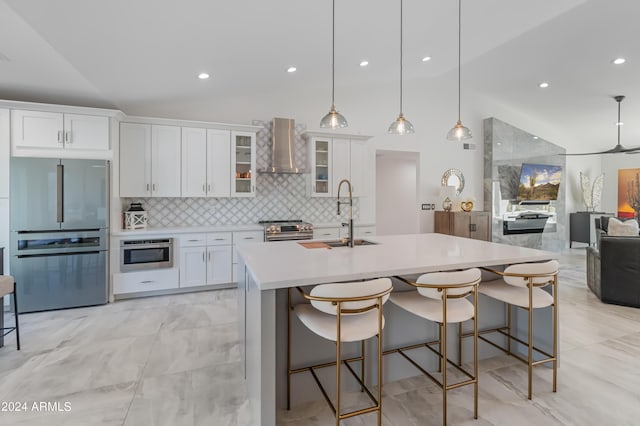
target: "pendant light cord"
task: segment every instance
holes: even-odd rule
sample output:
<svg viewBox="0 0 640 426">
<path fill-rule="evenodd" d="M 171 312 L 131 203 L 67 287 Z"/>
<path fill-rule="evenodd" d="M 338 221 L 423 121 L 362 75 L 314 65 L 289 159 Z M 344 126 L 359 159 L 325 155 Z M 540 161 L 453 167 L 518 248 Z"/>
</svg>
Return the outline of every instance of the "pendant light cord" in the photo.
<svg viewBox="0 0 640 426">
<path fill-rule="evenodd" d="M 461 0 L 459 0 L 459 4 L 458 13 L 459 17 L 458 24 L 458 122 L 460 122 L 461 116 Z"/>
<path fill-rule="evenodd" d="M 335 109 L 335 0 L 333 0 L 332 17 L 332 109 Z"/>
<path fill-rule="evenodd" d="M 403 103 L 403 0 L 400 0 L 400 114 L 402 117 Z"/>
<path fill-rule="evenodd" d="M 619 100 L 618 103 L 618 109 L 617 132 L 617 144 L 620 145 L 621 120 L 621 116 L 620 112 L 621 108 L 621 101 L 623 100 Z"/>
</svg>

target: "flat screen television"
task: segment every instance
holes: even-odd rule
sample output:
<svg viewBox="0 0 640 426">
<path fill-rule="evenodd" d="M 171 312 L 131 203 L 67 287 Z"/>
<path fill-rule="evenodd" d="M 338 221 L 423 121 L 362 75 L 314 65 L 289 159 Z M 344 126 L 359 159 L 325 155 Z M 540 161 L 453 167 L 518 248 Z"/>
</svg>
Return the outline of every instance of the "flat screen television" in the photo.
<svg viewBox="0 0 640 426">
<path fill-rule="evenodd" d="M 562 170 L 562 166 L 538 164 L 523 163 L 520 172 L 520 177 L 517 196 L 517 201 L 545 201 L 556 200 L 561 181 Z"/>
</svg>

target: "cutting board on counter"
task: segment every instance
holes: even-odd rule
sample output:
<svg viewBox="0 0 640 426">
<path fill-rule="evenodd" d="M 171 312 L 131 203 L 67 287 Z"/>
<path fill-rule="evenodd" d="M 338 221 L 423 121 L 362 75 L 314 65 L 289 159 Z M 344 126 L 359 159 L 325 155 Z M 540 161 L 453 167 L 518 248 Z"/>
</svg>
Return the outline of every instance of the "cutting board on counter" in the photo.
<svg viewBox="0 0 640 426">
<path fill-rule="evenodd" d="M 331 249 L 331 247 L 325 243 L 321 242 L 301 242 L 300 245 L 308 249 L 312 249 L 323 248 Z"/>
</svg>

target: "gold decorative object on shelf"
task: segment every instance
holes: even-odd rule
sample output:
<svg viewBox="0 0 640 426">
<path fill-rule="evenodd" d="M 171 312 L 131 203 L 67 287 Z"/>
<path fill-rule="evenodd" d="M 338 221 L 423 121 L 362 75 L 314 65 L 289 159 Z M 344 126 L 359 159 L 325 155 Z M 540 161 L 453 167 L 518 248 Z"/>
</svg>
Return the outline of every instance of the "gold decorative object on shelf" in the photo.
<svg viewBox="0 0 640 426">
<path fill-rule="evenodd" d="M 470 212 L 473 208 L 474 202 L 469 200 L 470 201 L 462 201 L 460 205 L 462 210 L 466 212 Z"/>
</svg>

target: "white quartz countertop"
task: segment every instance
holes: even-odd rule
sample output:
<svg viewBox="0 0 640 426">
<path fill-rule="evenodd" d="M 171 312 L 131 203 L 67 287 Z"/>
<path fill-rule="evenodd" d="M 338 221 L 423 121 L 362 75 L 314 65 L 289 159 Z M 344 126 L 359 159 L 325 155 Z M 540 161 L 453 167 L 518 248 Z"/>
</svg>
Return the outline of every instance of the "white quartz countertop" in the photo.
<svg viewBox="0 0 640 426">
<path fill-rule="evenodd" d="M 343 227 L 341 222 L 335 222 L 331 223 L 313 223 L 313 227 L 317 229 L 334 228 L 339 228 Z M 377 223 L 362 222 L 354 221 L 354 227 L 373 226 L 377 225 L 375 224 Z"/>
<path fill-rule="evenodd" d="M 224 232 L 257 231 L 263 231 L 264 228 L 260 225 L 256 224 L 249 224 L 247 225 L 235 225 L 213 226 L 187 227 L 157 227 L 134 230 L 123 230 L 112 232 L 110 235 L 120 237 L 136 236 L 157 235 L 167 235 L 189 233 L 201 233 Z"/>
<path fill-rule="evenodd" d="M 481 266 L 490 266 L 555 259 L 559 257 L 558 253 L 433 233 L 371 237 L 367 239 L 380 243 L 376 245 L 350 247 L 308 249 L 294 241 L 241 244 L 237 246 L 239 255 L 243 258 L 258 287 L 264 290 L 332 282 L 457 269 Z"/>
</svg>

